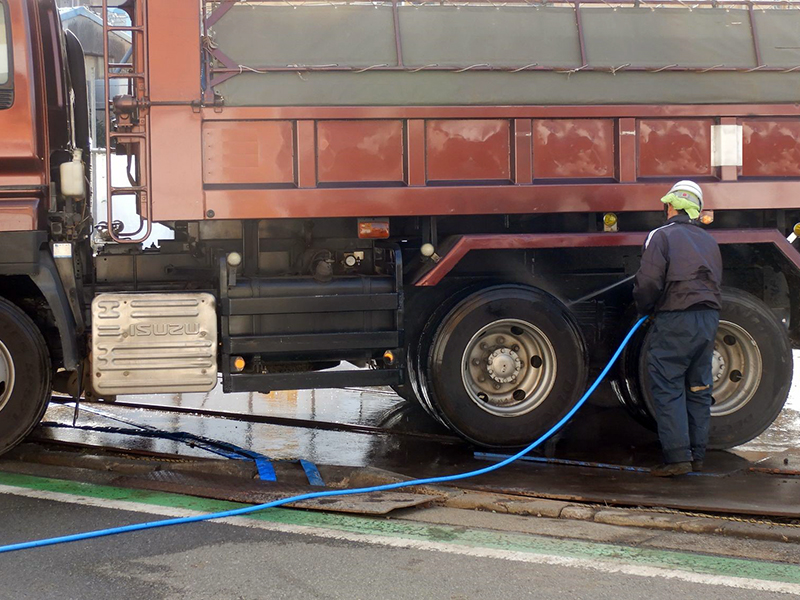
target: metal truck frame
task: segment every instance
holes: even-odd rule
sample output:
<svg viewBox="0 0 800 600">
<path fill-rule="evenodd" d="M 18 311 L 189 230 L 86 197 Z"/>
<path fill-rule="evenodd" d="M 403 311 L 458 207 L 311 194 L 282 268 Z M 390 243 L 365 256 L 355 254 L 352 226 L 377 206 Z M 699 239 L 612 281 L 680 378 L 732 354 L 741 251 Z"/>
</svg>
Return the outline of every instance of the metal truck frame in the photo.
<svg viewBox="0 0 800 600">
<path fill-rule="evenodd" d="M 299 3 L 223 0 L 126 0 L 130 24 L 104 24 L 106 97 L 114 80 L 126 82 L 129 94 L 109 99 L 106 115 L 106 214 L 93 221 L 87 95 L 80 42 L 60 27 L 54 0 L 0 0 L 0 453 L 18 443 L 41 419 L 54 386 L 77 397 L 108 398 L 127 393 L 208 391 L 220 381 L 225 392 L 356 386 L 390 386 L 465 438 L 482 446 L 518 446 L 536 437 L 570 409 L 589 375 L 635 320 L 629 286 L 615 285 L 636 272 L 644 235 L 663 221 L 658 200 L 676 179 L 693 178 L 704 187 L 707 211 L 700 217 L 723 247 L 726 288 L 716 358 L 711 446 L 729 448 L 759 435 L 780 413 L 792 380 L 792 344 L 800 341 L 800 256 L 795 241 L 800 217 L 800 10 L 788 2 L 698 2 L 692 12 L 681 2 L 436 3 L 374 2 Z M 646 329 L 624 355 L 612 385 L 620 399 L 642 423 L 653 425 L 641 355 Z M 127 63 L 109 59 L 108 35 L 129 33 L 134 47 Z M 131 228 L 117 219 L 121 202 L 135 202 L 140 221 Z M 703 32 L 708 45 L 669 44 L 678 31 Z M 128 156 L 128 181 L 118 182 L 111 168 L 111 153 Z M 170 227 L 174 238 L 144 248 L 156 222 Z"/>
</svg>

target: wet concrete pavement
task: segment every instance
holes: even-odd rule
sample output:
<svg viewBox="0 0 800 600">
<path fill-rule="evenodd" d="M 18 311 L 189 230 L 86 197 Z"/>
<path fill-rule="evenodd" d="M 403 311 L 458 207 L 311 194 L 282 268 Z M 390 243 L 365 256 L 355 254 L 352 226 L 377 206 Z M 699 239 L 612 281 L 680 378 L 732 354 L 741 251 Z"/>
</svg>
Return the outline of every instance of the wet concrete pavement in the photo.
<svg viewBox="0 0 800 600">
<path fill-rule="evenodd" d="M 277 460 L 305 459 L 319 464 L 352 467 L 374 467 L 413 477 L 449 474 L 487 466 L 491 462 L 475 455 L 475 448 L 454 437 L 415 405 L 404 401 L 388 389 L 317 390 L 224 395 L 219 388 L 208 394 L 164 395 L 120 398 L 154 409 L 133 408 L 106 403 L 86 406 L 76 422 L 81 427 L 131 427 L 90 412 L 97 409 L 119 418 L 165 431 L 183 431 L 253 450 Z M 660 452 L 656 435 L 632 419 L 611 397 L 610 386 L 602 386 L 596 403 L 587 405 L 560 434 L 541 449 L 541 455 L 552 458 L 608 463 L 630 467 L 647 467 L 659 462 Z M 579 499 L 588 481 L 596 479 L 597 493 L 607 500 L 615 488 L 624 487 L 634 491 L 637 485 L 654 487 L 653 479 L 624 473 L 612 476 L 606 471 L 573 467 L 556 475 L 544 465 L 528 463 L 509 466 L 500 478 L 486 479 L 485 483 L 511 492 L 520 491 L 503 480 L 536 482 L 538 490 L 546 487 L 554 498 Z M 748 468 L 750 462 L 799 447 L 800 433 L 800 377 L 796 377 L 788 404 L 773 426 L 758 438 L 732 452 L 712 452 L 707 459 L 708 470 L 721 475 Z M 65 428 L 72 421 L 73 411 L 70 406 L 52 405 L 35 436 L 39 438 L 197 457 L 212 457 L 206 450 L 172 440 Z M 380 434 L 268 424 L 167 412 L 168 407 L 222 411 L 229 414 L 301 419 L 322 424 L 340 423 L 381 428 Z M 777 508 L 781 501 L 792 490 L 775 488 Z M 699 493 L 691 484 L 684 484 L 686 493 Z M 724 493 L 710 486 L 708 493 Z"/>
</svg>

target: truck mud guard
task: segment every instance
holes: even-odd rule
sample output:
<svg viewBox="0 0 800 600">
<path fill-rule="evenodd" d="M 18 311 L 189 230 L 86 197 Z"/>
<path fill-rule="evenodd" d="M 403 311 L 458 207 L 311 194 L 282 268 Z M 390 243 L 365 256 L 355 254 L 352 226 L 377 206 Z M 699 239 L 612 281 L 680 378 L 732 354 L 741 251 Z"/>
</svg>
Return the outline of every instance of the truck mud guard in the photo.
<svg viewBox="0 0 800 600">
<path fill-rule="evenodd" d="M 428 265 L 414 278 L 413 285 L 420 287 L 435 286 L 472 250 L 504 250 L 641 246 L 649 232 L 620 232 L 618 233 L 589 233 L 557 234 L 553 233 L 533 234 L 484 234 L 455 236 L 444 241 L 440 249 L 438 261 L 429 261 Z M 773 244 L 800 273 L 800 253 L 779 231 L 772 229 L 734 229 L 732 230 L 709 230 L 719 244 Z"/>
<path fill-rule="evenodd" d="M 59 276 L 55 262 L 49 251 L 46 232 L 7 232 L 0 234 L 0 275 L 27 275 L 40 290 L 53 314 L 54 319 L 59 332 L 63 355 L 64 368 L 69 371 L 77 371 L 81 360 L 77 342 L 76 319 L 70 307 L 66 292 Z"/>
</svg>

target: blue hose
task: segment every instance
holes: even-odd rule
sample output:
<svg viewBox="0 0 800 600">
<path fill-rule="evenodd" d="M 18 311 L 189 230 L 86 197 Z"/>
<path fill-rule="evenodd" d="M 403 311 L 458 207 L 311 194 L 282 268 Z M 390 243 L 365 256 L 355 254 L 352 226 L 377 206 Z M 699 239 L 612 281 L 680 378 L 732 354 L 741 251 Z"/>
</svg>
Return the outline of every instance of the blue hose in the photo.
<svg viewBox="0 0 800 600">
<path fill-rule="evenodd" d="M 392 490 L 413 486 L 446 483 L 470 478 L 495 471 L 512 463 L 540 445 L 566 424 L 583 405 L 607 374 L 637 330 L 648 317 L 642 317 L 635 323 L 603 370 L 586 392 L 569 412 L 547 432 L 524 449 L 500 462 L 480 469 L 458 474 L 412 480 L 363 488 L 323 491 L 303 494 L 257 505 L 215 513 L 155 521 L 21 543 L 0 546 L 0 553 L 10 552 L 65 543 L 142 530 L 244 515 L 300 501 L 333 496 L 342 496 Z"/>
</svg>

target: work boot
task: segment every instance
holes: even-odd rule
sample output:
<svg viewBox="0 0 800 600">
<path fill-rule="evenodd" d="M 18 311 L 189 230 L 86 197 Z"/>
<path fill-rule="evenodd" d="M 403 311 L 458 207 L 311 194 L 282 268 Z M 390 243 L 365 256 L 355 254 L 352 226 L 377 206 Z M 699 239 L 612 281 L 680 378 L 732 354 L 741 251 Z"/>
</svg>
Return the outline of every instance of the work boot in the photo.
<svg viewBox="0 0 800 600">
<path fill-rule="evenodd" d="M 669 463 L 663 464 L 650 469 L 650 475 L 658 477 L 669 477 L 686 474 L 692 472 L 692 463 L 687 461 L 688 462 Z"/>
<path fill-rule="evenodd" d="M 699 472 L 703 471 L 704 462 L 700 459 L 694 459 L 696 460 L 692 460 L 691 464 L 693 473 L 694 472 Z"/>
</svg>

